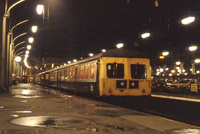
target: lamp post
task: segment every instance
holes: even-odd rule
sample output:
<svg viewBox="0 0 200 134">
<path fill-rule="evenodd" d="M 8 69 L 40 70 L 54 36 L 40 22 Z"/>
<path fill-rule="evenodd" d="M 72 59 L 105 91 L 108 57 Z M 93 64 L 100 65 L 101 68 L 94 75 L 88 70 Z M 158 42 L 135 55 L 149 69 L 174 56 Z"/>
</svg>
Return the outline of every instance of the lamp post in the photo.
<svg viewBox="0 0 200 134">
<path fill-rule="evenodd" d="M 8 17 L 9 19 L 10 14 L 10 10 L 14 7 L 22 2 L 27 1 L 25 0 L 20 0 L 15 3 L 8 8 L 8 0 L 5 0 L 5 10 L 2 23 L 2 43 L 1 48 L 0 63 L 0 80 L 1 78 L 0 85 L 0 89 L 2 89 L 6 87 L 5 79 L 6 73 L 5 74 L 6 70 L 5 72 L 6 68 L 6 64 L 7 66 L 6 61 L 7 57 L 6 56 L 6 48 L 9 48 L 7 47 L 6 46 L 6 21 Z"/>
</svg>

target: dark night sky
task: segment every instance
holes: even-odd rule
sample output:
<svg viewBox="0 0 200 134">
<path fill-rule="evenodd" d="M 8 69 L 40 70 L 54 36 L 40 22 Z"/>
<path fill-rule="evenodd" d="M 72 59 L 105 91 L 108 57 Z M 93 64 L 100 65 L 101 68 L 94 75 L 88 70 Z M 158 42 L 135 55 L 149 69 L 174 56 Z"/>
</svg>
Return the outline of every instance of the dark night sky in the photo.
<svg viewBox="0 0 200 134">
<path fill-rule="evenodd" d="M 15 8 L 11 13 L 11 26 L 22 20 L 29 18 L 32 21 L 18 28 L 13 33 L 17 35 L 26 31 L 30 33 L 30 25 L 36 23 L 39 27 L 39 31 L 34 36 L 36 39 L 33 45 L 33 49 L 31 50 L 30 57 L 62 57 L 67 59 L 65 60 L 70 60 L 74 58 L 87 57 L 88 53 L 91 52 L 98 53 L 102 48 L 110 49 L 115 47 L 114 45 L 120 42 L 123 42 L 125 46 L 131 49 L 138 49 L 148 54 L 153 58 L 157 56 L 164 50 L 168 50 L 175 54 L 184 53 L 186 47 L 192 43 L 199 45 L 200 27 L 199 21 L 200 13 L 200 0 L 158 0 L 159 4 L 159 7 L 155 7 L 155 0 L 129 0 L 128 4 L 126 0 L 49 0 L 49 10 L 50 14 L 49 19 L 49 24 L 47 24 L 47 19 L 45 15 L 44 24 L 43 26 L 42 17 L 35 14 L 35 7 L 39 0 L 27 0 L 27 1 Z M 190 14 L 196 16 L 196 22 L 186 27 L 180 24 L 180 19 Z M 140 38 L 140 34 L 147 31 L 151 33 L 151 37 L 145 40 Z M 26 40 L 27 37 L 32 35 L 30 34 L 20 40 Z M 139 43 L 138 47 L 134 46 L 135 42 Z M 9 2 L 12 3 L 17 0 L 14 0 Z"/>
</svg>

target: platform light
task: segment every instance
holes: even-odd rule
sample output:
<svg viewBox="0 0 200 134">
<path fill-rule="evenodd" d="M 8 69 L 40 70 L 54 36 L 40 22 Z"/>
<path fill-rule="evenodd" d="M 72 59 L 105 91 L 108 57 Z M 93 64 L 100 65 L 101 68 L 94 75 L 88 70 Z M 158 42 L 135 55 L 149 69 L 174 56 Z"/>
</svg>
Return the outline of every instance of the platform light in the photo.
<svg viewBox="0 0 200 134">
<path fill-rule="evenodd" d="M 29 37 L 29 40 L 28 38 L 29 43 L 33 43 L 34 39 L 33 37 Z"/>
<path fill-rule="evenodd" d="M 198 58 L 199 59 L 195 59 L 195 63 L 200 63 L 200 59 Z"/>
<path fill-rule="evenodd" d="M 36 33 L 38 28 L 35 24 L 34 27 L 33 25 L 31 29 L 33 33 Z"/>
<path fill-rule="evenodd" d="M 17 56 L 16 58 L 15 56 L 15 61 L 17 62 L 21 62 L 21 57 Z"/>
<path fill-rule="evenodd" d="M 165 70 L 162 68 L 160 68 L 160 72 L 163 72 Z"/>
<path fill-rule="evenodd" d="M 169 54 L 169 52 L 167 51 L 165 51 L 163 52 L 162 53 L 163 56 L 168 56 Z"/>
<path fill-rule="evenodd" d="M 64 63 L 64 67 L 65 66 L 68 64 Z"/>
<path fill-rule="evenodd" d="M 181 63 L 182 62 L 178 61 L 177 60 L 176 65 L 180 65 Z"/>
<path fill-rule="evenodd" d="M 181 20 L 181 22 L 184 26 L 185 25 L 189 24 L 195 21 L 195 17 L 194 16 L 190 16 L 190 17 L 185 18 Z"/>
<path fill-rule="evenodd" d="M 169 69 L 170 68 L 165 68 L 165 71 L 168 71 Z"/>
<path fill-rule="evenodd" d="M 27 49 L 30 50 L 31 49 L 31 45 L 27 45 Z"/>
<path fill-rule="evenodd" d="M 93 53 L 89 53 L 89 55 L 91 58 L 94 54 Z"/>
<path fill-rule="evenodd" d="M 71 64 L 71 61 L 68 61 L 68 64 Z"/>
<path fill-rule="evenodd" d="M 28 55 L 26 53 L 25 57 L 28 58 Z"/>
<path fill-rule="evenodd" d="M 43 13 L 44 9 L 44 5 L 39 4 L 39 6 L 38 4 L 36 8 L 37 14 L 41 15 Z"/>
<path fill-rule="evenodd" d="M 26 51 L 27 56 L 29 53 L 29 51 Z"/>
<path fill-rule="evenodd" d="M 190 46 L 189 49 L 189 51 L 196 51 L 198 47 L 196 46 Z"/>
<path fill-rule="evenodd" d="M 175 73 L 175 70 L 171 70 L 171 73 Z"/>
<path fill-rule="evenodd" d="M 105 52 L 106 52 L 106 49 L 103 49 L 100 51 Z"/>
<path fill-rule="evenodd" d="M 144 38 L 142 39 L 150 37 L 150 33 L 144 33 L 142 35 L 141 33 L 141 37 Z"/>
<path fill-rule="evenodd" d="M 169 76 L 172 76 L 172 73 L 170 73 Z"/>
<path fill-rule="evenodd" d="M 166 57 L 162 56 L 159 56 L 159 59 L 164 59 Z"/>
<path fill-rule="evenodd" d="M 184 73 L 184 75 L 188 75 L 188 73 Z"/>
<path fill-rule="evenodd" d="M 123 43 L 119 43 L 115 46 L 117 46 L 117 48 L 121 48 L 125 45 Z"/>
<path fill-rule="evenodd" d="M 77 59 L 74 59 L 73 62 L 77 62 Z"/>
</svg>

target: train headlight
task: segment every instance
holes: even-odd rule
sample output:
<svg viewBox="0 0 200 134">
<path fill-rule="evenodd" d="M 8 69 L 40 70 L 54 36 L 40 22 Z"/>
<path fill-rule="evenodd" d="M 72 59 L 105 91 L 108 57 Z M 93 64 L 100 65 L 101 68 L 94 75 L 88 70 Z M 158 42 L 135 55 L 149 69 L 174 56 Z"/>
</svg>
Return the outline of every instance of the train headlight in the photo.
<svg viewBox="0 0 200 134">
<path fill-rule="evenodd" d="M 139 82 L 137 81 L 129 81 L 129 88 L 139 88 Z"/>
<path fill-rule="evenodd" d="M 116 83 L 116 87 L 119 88 L 127 88 L 127 81 L 123 80 L 117 80 Z"/>
</svg>

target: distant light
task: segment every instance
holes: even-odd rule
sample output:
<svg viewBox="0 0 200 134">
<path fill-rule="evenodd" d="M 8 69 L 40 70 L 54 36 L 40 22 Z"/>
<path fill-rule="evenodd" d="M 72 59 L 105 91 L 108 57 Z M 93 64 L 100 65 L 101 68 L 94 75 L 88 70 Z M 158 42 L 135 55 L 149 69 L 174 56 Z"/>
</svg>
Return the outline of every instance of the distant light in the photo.
<svg viewBox="0 0 200 134">
<path fill-rule="evenodd" d="M 163 56 L 168 56 L 169 54 L 169 52 L 167 51 L 165 51 L 163 52 L 162 53 Z"/>
<path fill-rule="evenodd" d="M 103 49 L 100 51 L 105 52 L 106 52 L 106 49 Z"/>
<path fill-rule="evenodd" d="M 170 73 L 169 76 L 172 76 L 172 73 Z"/>
<path fill-rule="evenodd" d="M 160 72 L 163 72 L 165 70 L 162 68 L 160 68 Z"/>
<path fill-rule="evenodd" d="M 185 72 L 185 69 L 183 69 L 182 72 Z"/>
<path fill-rule="evenodd" d="M 171 70 L 171 73 L 175 73 L 175 70 Z"/>
<path fill-rule="evenodd" d="M 64 67 L 65 66 L 68 64 L 64 63 Z"/>
<path fill-rule="evenodd" d="M 30 50 L 31 49 L 31 45 L 27 45 L 27 49 Z"/>
<path fill-rule="evenodd" d="M 165 68 L 166 71 L 170 70 L 168 69 L 170 68 Z"/>
<path fill-rule="evenodd" d="M 29 37 L 29 40 L 28 38 L 29 43 L 33 43 L 34 39 L 33 37 Z"/>
<path fill-rule="evenodd" d="M 25 57 L 28 58 L 28 55 L 26 53 Z"/>
<path fill-rule="evenodd" d="M 189 49 L 189 51 L 196 51 L 197 50 L 197 46 L 190 46 Z"/>
<path fill-rule="evenodd" d="M 54 68 L 54 63 L 52 63 L 51 68 Z"/>
<path fill-rule="evenodd" d="M 91 58 L 94 54 L 93 53 L 89 53 L 89 55 Z"/>
<path fill-rule="evenodd" d="M 142 39 L 150 37 L 150 33 L 144 33 L 142 35 L 141 33 L 141 37 L 144 38 Z"/>
<path fill-rule="evenodd" d="M 119 43 L 118 45 L 117 43 L 117 48 L 121 48 L 125 45 L 123 43 Z"/>
<path fill-rule="evenodd" d="M 180 65 L 181 63 L 182 62 L 178 61 L 177 60 L 176 65 Z"/>
<path fill-rule="evenodd" d="M 41 15 L 43 13 L 44 9 L 44 5 L 37 5 L 36 9 L 37 13 L 37 14 Z"/>
<path fill-rule="evenodd" d="M 37 29 L 38 27 L 34 25 L 35 26 L 31 26 L 33 27 L 31 28 L 33 33 L 36 33 L 37 31 Z"/>
<path fill-rule="evenodd" d="M 27 56 L 29 53 L 29 51 L 26 51 Z"/>
<path fill-rule="evenodd" d="M 71 61 L 68 61 L 68 64 L 71 64 Z"/>
<path fill-rule="evenodd" d="M 188 75 L 188 73 L 184 73 L 184 75 Z"/>
<path fill-rule="evenodd" d="M 195 59 L 195 63 L 200 63 L 200 59 Z"/>
<path fill-rule="evenodd" d="M 198 73 L 199 75 L 200 71 L 196 71 L 197 75 Z"/>
<path fill-rule="evenodd" d="M 21 62 L 21 57 L 17 56 L 16 58 L 15 56 L 15 61 L 17 62 Z"/>
<path fill-rule="evenodd" d="M 164 59 L 166 57 L 162 56 L 159 56 L 159 59 Z"/>
<path fill-rule="evenodd" d="M 73 62 L 77 62 L 77 59 L 74 59 Z"/>
<path fill-rule="evenodd" d="M 184 19 L 181 20 L 182 24 L 185 25 L 189 24 L 195 21 L 195 17 L 193 16 L 189 16 L 191 17 L 188 17 Z"/>
</svg>

